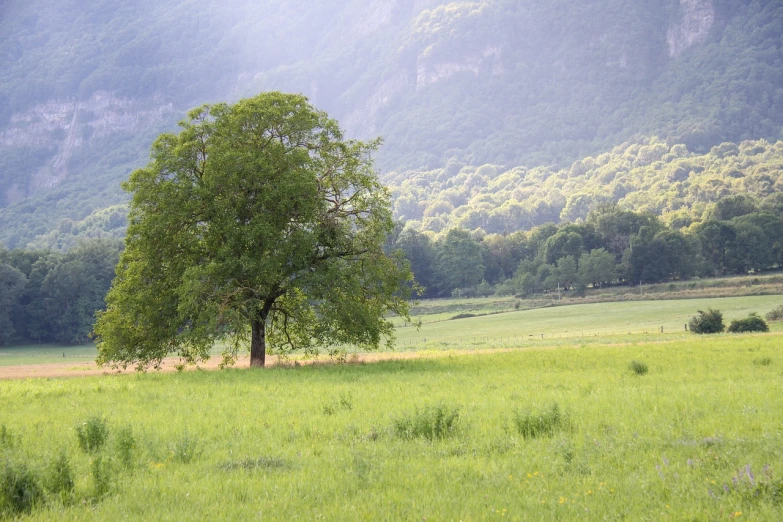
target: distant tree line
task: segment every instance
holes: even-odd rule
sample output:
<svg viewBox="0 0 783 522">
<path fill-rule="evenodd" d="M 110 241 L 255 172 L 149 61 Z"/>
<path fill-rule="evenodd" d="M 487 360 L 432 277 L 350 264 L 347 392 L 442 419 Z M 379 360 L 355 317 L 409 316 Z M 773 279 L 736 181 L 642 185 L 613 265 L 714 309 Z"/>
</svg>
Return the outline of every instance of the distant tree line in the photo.
<svg viewBox="0 0 783 522">
<path fill-rule="evenodd" d="M 550 292 L 560 289 L 584 292 L 588 287 L 597 288 L 609 284 L 644 284 L 764 270 L 783 266 L 783 222 L 780 208 L 759 203 L 750 196 L 735 195 L 726 197 L 713 206 L 704 221 L 680 228 L 665 225 L 657 215 L 626 210 L 607 204 L 591 212 L 586 220 L 575 223 L 556 224 L 552 223 L 509 234 L 487 234 L 455 228 L 438 237 L 409 228 L 401 228 L 390 247 L 402 250 L 410 261 L 418 282 L 426 288 L 426 296 L 523 295 Z"/>
<path fill-rule="evenodd" d="M 93 325 L 95 312 L 104 307 L 104 298 L 110 286 L 122 247 L 120 240 L 100 239 L 81 242 L 66 253 L 42 250 L 5 249 L 0 245 L 0 345 L 15 343 L 52 343 L 75 344 L 88 342 Z"/>
<path fill-rule="evenodd" d="M 400 223 L 385 245 L 388 251 L 401 250 L 409 261 L 417 281 L 425 288 L 424 297 L 510 295 L 525 296 L 555 292 L 558 288 L 578 294 L 607 285 L 637 285 L 767 270 L 783 267 L 783 205 L 774 204 L 777 200 L 760 200 L 748 195 L 729 195 L 707 208 L 703 220 L 680 228 L 667 224 L 655 214 L 626 210 L 608 203 L 592 211 L 586 219 L 571 223 L 551 223 L 508 234 L 490 234 L 455 227 L 438 236 Z M 123 244 L 117 239 L 83 240 L 66 252 L 0 248 L 0 345 L 12 343 L 87 343 L 96 311 L 102 309 Z"/>
</svg>

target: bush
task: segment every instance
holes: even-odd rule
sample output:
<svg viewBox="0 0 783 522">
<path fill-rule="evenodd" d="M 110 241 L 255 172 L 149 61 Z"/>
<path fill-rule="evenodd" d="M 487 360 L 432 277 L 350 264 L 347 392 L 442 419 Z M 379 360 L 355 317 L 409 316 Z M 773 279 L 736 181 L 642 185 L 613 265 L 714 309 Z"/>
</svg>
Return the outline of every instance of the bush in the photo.
<svg viewBox="0 0 783 522">
<path fill-rule="evenodd" d="M 567 414 L 562 413 L 558 404 L 554 402 L 548 409 L 536 410 L 525 410 L 515 412 L 513 420 L 519 434 L 526 439 L 531 439 L 546 436 L 552 436 L 556 433 L 569 427 L 570 423 Z"/>
<path fill-rule="evenodd" d="M 648 373 L 648 366 L 646 363 L 634 360 L 630 363 L 629 367 L 632 371 L 638 375 L 644 375 Z"/>
<path fill-rule="evenodd" d="M 130 427 L 127 427 L 120 430 L 117 434 L 114 449 L 117 459 L 124 468 L 129 469 L 133 467 L 134 461 L 134 455 L 136 447 L 136 442 Z"/>
<path fill-rule="evenodd" d="M 10 430 L 3 424 L 0 428 L 0 448 L 11 448 L 15 446 L 15 441 L 13 436 Z"/>
<path fill-rule="evenodd" d="M 73 472 L 66 454 L 63 450 L 49 465 L 46 470 L 46 474 L 44 478 L 44 483 L 47 490 L 59 496 L 61 500 L 65 501 L 70 496 L 74 489 L 74 485 Z"/>
<path fill-rule="evenodd" d="M 723 316 L 721 312 L 710 308 L 707 312 L 699 310 L 697 315 L 692 318 L 689 323 L 689 327 L 692 332 L 699 334 L 707 334 L 720 333 L 724 331 Z"/>
<path fill-rule="evenodd" d="M 421 437 L 431 440 L 438 439 L 443 439 L 452 434 L 459 417 L 459 408 L 442 404 L 417 409 L 413 414 L 394 420 L 394 431 L 398 437 L 409 439 Z"/>
<path fill-rule="evenodd" d="M 769 328 L 767 324 L 756 312 L 750 314 L 747 318 L 738 320 L 733 320 L 728 328 L 728 332 L 733 333 L 758 332 L 768 332 Z"/>
<path fill-rule="evenodd" d="M 476 314 L 470 313 L 461 313 L 452 317 L 451 320 L 455 320 L 476 317 Z"/>
<path fill-rule="evenodd" d="M 78 443 L 83 452 L 90 454 L 96 452 L 102 448 L 106 441 L 109 433 L 107 424 L 104 419 L 97 417 L 92 417 L 76 427 Z"/>
<path fill-rule="evenodd" d="M 174 460 L 184 464 L 188 464 L 199 456 L 200 456 L 200 452 L 198 448 L 199 444 L 198 438 L 187 431 L 185 431 L 178 440 L 171 445 L 170 449 Z"/>
<path fill-rule="evenodd" d="M 38 477 L 22 463 L 15 462 L 5 457 L 3 466 L 0 472 L 0 515 L 13 515 L 30 512 L 35 506 L 43 501 L 44 495 Z"/>
<path fill-rule="evenodd" d="M 772 322 L 779 321 L 783 320 L 783 305 L 778 306 L 778 307 L 767 313 L 765 317 L 767 321 Z"/>
<path fill-rule="evenodd" d="M 99 499 L 106 495 L 111 491 L 112 471 L 109 461 L 102 458 L 102 456 L 98 456 L 92 461 L 91 468 L 91 473 L 93 481 L 94 493 L 94 498 Z"/>
</svg>

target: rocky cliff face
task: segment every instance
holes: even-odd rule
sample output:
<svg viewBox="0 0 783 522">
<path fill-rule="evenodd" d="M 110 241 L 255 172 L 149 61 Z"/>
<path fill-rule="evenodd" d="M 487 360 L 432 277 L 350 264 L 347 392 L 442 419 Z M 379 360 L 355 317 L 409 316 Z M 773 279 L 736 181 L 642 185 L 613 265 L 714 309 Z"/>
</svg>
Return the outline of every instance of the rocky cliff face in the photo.
<svg viewBox="0 0 783 522">
<path fill-rule="evenodd" d="M 5 189 L 5 200 L 7 204 L 13 204 L 26 196 L 57 185 L 68 175 L 70 159 L 82 149 L 87 148 L 95 141 L 116 135 L 132 135 L 173 117 L 174 106 L 160 97 L 139 100 L 115 96 L 111 93 L 100 91 L 85 100 L 50 100 L 21 113 L 14 114 L 4 131 L 0 133 L 0 146 L 9 153 L 15 149 L 34 148 L 48 145 L 56 152 L 30 177 L 26 187 L 16 183 Z"/>
<path fill-rule="evenodd" d="M 676 57 L 695 44 L 705 41 L 715 21 L 715 10 L 712 0 L 680 0 L 680 20 L 668 29 L 667 40 L 670 57 Z"/>
</svg>

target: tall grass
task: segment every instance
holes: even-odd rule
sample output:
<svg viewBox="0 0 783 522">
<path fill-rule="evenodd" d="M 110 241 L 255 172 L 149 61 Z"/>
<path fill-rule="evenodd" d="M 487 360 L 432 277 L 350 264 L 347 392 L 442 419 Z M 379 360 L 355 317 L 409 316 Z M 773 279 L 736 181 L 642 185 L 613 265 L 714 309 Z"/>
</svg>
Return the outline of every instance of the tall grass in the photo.
<svg viewBox="0 0 783 522">
<path fill-rule="evenodd" d="M 775 362 L 782 338 L 775 333 L 761 336 L 718 336 L 706 342 L 695 336 L 669 343 L 599 346 L 562 350 L 546 346 L 519 352 L 357 365 L 245 371 L 202 372 L 0 382 L 0 425 L 6 425 L 0 452 L 14 463 L 13 476 L 25 478 L 28 497 L 12 515 L 41 520 L 194 519 L 459 520 L 507 519 L 550 520 L 724 520 L 741 511 L 744 520 L 783 520 L 779 491 L 783 473 L 782 401 L 770 400 L 780 392 L 780 370 Z M 96 452 L 81 452 L 75 427 L 91 418 L 104 419 L 109 436 Z M 640 379 L 627 370 L 631 358 L 654 364 L 655 371 Z M 45 479 L 61 454 L 62 496 Z M 324 404 L 336 405 L 334 414 L 324 414 Z M 515 411 L 524 429 L 515 425 Z M 754 361 L 774 360 L 766 366 Z"/>
</svg>

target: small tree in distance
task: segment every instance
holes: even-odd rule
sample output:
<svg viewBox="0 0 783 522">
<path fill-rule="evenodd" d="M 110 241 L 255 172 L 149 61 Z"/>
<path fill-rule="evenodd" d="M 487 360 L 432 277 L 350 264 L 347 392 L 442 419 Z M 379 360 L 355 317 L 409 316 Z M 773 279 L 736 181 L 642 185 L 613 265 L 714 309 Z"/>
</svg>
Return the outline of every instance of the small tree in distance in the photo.
<svg viewBox="0 0 783 522">
<path fill-rule="evenodd" d="M 314 352 L 320 348 L 348 344 L 370 349 L 394 338 L 389 312 L 408 318 L 409 300 L 416 288 L 408 265 L 401 256 L 385 255 L 382 244 L 393 228 L 389 194 L 377 179 L 370 156 L 379 144 L 344 140 L 337 122 L 311 106 L 305 97 L 272 92 L 236 103 L 200 107 L 190 112 L 179 134 L 162 134 L 153 145 L 151 163 L 133 173 L 123 187 L 132 194 L 126 243 L 104 312 L 99 313 L 94 332 L 99 352 L 98 362 L 116 367 L 158 367 L 163 358 L 174 353 L 191 363 L 207 359 L 216 341 L 225 343 L 224 363 L 231 364 L 249 339 L 251 366 L 264 366 L 267 351 L 286 352 L 299 349 Z"/>
<path fill-rule="evenodd" d="M 760 332 L 768 332 L 769 328 L 767 324 L 757 313 L 753 312 L 745 319 L 733 320 L 728 327 L 727 331 L 731 333 Z"/>
<path fill-rule="evenodd" d="M 689 327 L 692 332 L 699 334 L 709 334 L 720 333 L 724 331 L 723 314 L 717 310 L 709 308 L 706 312 L 699 310 L 697 315 L 692 318 L 689 323 Z"/>
</svg>

